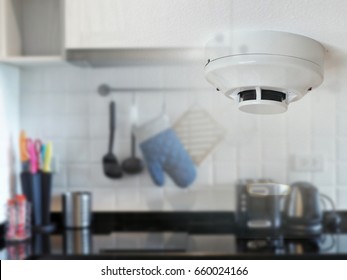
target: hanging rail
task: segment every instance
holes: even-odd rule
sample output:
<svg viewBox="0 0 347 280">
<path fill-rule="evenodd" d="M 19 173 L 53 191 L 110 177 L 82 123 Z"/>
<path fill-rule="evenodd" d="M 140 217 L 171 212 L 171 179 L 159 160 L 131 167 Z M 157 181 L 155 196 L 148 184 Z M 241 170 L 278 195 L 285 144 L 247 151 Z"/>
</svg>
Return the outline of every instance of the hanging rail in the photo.
<svg viewBox="0 0 347 280">
<path fill-rule="evenodd" d="M 118 88 L 110 87 L 109 85 L 105 84 L 101 84 L 98 88 L 97 92 L 98 90 L 99 95 L 103 96 L 107 96 L 113 92 L 134 92 L 138 91 L 153 92 L 175 91 L 197 91 L 208 90 L 208 88 L 195 88 L 181 87 L 173 88 L 175 87 L 157 88 L 153 88 L 149 87 L 143 88 L 144 87 L 132 88 Z"/>
</svg>

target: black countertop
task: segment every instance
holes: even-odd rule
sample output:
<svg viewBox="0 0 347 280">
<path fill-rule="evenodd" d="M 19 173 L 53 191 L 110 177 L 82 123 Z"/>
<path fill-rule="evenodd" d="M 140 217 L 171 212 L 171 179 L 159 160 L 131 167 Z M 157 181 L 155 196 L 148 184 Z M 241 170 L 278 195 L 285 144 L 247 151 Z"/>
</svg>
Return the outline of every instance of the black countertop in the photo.
<svg viewBox="0 0 347 280">
<path fill-rule="evenodd" d="M 341 212 L 342 222 L 339 230 L 334 232 L 326 230 L 320 236 L 289 238 L 280 232 L 275 234 L 250 236 L 240 235 L 234 220 L 234 214 L 230 212 L 170 212 L 146 213 L 124 212 L 118 213 L 98 212 L 93 214 L 93 224 L 90 229 L 72 230 L 66 230 L 61 227 L 61 213 L 52 213 L 52 220 L 57 224 L 57 229 L 52 234 L 34 234 L 30 241 L 16 244 L 3 244 L 1 249 L 5 258 L 20 259 L 26 258 L 33 259 L 347 259 L 347 212 Z"/>
</svg>

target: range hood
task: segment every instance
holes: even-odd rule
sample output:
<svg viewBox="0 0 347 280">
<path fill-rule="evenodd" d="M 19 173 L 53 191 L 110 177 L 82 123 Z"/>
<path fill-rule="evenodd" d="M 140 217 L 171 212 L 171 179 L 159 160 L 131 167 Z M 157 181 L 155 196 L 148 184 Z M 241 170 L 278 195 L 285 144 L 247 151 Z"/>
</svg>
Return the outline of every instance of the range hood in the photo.
<svg viewBox="0 0 347 280">
<path fill-rule="evenodd" d="M 119 65 L 141 65 L 145 64 L 148 65 L 188 63 L 200 62 L 204 61 L 204 48 L 159 48 L 125 49 L 112 49 L 114 48 L 106 49 L 92 49 L 68 49 L 66 53 L 66 59 L 72 63 L 81 66 L 104 67 L 111 67 Z"/>
</svg>

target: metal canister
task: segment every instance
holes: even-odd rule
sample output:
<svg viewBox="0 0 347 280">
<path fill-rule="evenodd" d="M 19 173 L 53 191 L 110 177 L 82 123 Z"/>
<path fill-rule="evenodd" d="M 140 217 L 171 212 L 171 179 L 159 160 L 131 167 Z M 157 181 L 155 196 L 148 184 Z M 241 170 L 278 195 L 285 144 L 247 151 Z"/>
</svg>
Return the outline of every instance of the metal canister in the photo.
<svg viewBox="0 0 347 280">
<path fill-rule="evenodd" d="M 63 194 L 62 200 L 63 220 L 64 226 L 67 228 L 85 228 L 91 225 L 91 192 L 67 192 Z"/>
</svg>

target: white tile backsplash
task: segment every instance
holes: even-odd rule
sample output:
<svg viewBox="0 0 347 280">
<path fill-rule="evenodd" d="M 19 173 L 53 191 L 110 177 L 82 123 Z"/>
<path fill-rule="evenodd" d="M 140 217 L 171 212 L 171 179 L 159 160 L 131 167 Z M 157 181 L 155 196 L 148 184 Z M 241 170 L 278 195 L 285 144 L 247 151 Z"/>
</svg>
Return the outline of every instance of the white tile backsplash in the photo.
<svg viewBox="0 0 347 280">
<path fill-rule="evenodd" d="M 88 189 L 92 186 L 91 181 L 91 169 L 90 165 L 85 163 L 80 163 L 82 164 L 68 164 L 67 167 L 68 168 L 67 179 L 68 187 L 79 190 Z"/>
<path fill-rule="evenodd" d="M 18 144 L 19 122 L 19 110 L 20 106 L 19 93 L 19 71 L 15 68 L 10 66 L 0 65 L 0 126 L 1 130 L 0 135 L 0 225 L 5 221 L 5 206 L 10 196 L 20 191 L 18 182 L 18 178 L 16 175 L 19 171 L 19 162 L 14 159 L 18 159 Z"/>
<path fill-rule="evenodd" d="M 270 116 L 262 116 L 250 115 L 239 111 L 235 103 L 213 88 L 204 80 L 202 66 L 185 65 L 181 66 L 132 66 L 102 69 L 95 68 L 81 68 L 70 66 L 28 68 L 21 70 L 21 92 L 20 109 L 22 126 L 33 137 L 40 137 L 54 142 L 55 152 L 60 168 L 54 179 L 54 192 L 58 197 L 61 192 L 68 190 L 89 190 L 93 192 L 93 206 L 96 211 L 168 211 L 233 210 L 235 206 L 235 183 L 237 179 L 267 177 L 282 183 L 290 183 L 300 180 L 312 181 L 323 192 L 337 199 L 338 208 L 347 209 L 347 116 L 343 104 L 347 100 L 341 92 L 345 87 L 341 85 L 333 89 L 327 83 L 316 89 L 300 100 L 291 104 L 285 114 Z M 109 126 L 109 103 L 113 99 L 117 106 L 117 124 L 114 151 L 120 163 L 130 155 L 130 136 L 131 124 L 130 109 L 133 103 L 138 107 L 138 125 L 156 117 L 165 110 L 173 123 L 192 107 L 200 107 L 207 110 L 226 130 L 226 137 L 197 169 L 198 175 L 196 182 L 187 189 L 177 188 L 167 176 L 165 187 L 158 187 L 154 185 L 147 171 L 140 175 L 134 176 L 126 175 L 120 180 L 112 180 L 105 177 L 102 167 L 102 157 L 107 153 Z M 321 172 L 294 171 L 290 163 L 293 155 L 321 155 L 324 159 L 324 168 Z M 134 92 L 118 92 L 104 98 L 97 94 L 97 88 L 102 82 L 118 88 L 135 88 Z M 163 89 L 158 91 L 142 90 L 151 88 Z M 58 201 L 52 207 L 59 210 Z M 177 88 L 177 91 L 167 91 L 168 88 Z M 142 157 L 138 147 L 138 156 Z"/>
<path fill-rule="evenodd" d="M 80 140 L 73 140 L 69 139 L 65 142 L 66 144 L 66 161 L 70 163 L 81 163 L 90 162 L 90 149 L 89 140 L 82 139 Z"/>
</svg>

